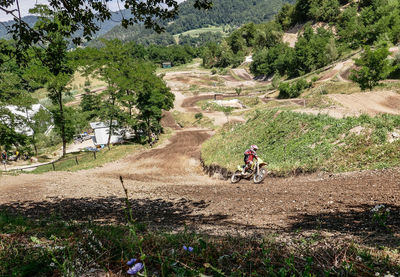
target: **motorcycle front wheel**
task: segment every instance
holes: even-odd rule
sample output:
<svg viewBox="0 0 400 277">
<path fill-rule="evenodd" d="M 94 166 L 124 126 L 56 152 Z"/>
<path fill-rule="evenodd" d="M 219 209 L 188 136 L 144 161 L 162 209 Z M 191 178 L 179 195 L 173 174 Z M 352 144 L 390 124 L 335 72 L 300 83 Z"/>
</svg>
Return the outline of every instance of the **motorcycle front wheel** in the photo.
<svg viewBox="0 0 400 277">
<path fill-rule="evenodd" d="M 236 183 L 240 181 L 241 179 L 241 172 L 242 171 L 239 170 L 235 171 L 232 175 L 231 179 L 231 183 Z"/>
<path fill-rule="evenodd" d="M 254 183 L 257 184 L 261 183 L 264 179 L 266 175 L 267 172 L 265 168 L 260 168 L 259 170 L 259 174 L 255 174 L 253 178 Z"/>
</svg>

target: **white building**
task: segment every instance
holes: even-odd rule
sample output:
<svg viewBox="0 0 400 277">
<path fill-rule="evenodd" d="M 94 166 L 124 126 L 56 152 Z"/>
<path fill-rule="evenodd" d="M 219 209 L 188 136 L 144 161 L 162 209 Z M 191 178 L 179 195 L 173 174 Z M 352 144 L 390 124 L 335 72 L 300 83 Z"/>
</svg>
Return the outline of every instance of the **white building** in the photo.
<svg viewBox="0 0 400 277">
<path fill-rule="evenodd" d="M 15 121 L 16 125 L 15 130 L 18 133 L 24 134 L 30 136 L 34 134 L 33 130 L 25 123 L 28 122 L 32 122 L 34 123 L 33 117 L 42 109 L 48 112 L 49 112 L 45 107 L 40 104 L 34 104 L 30 109 L 23 107 L 12 105 L 5 106 L 5 108 L 9 110 L 12 114 L 16 116 Z M 45 133 L 47 135 L 54 127 L 54 125 L 50 124 L 49 125 Z M 9 118 L 7 116 L 3 116 L 2 120 L 9 124 L 11 123 Z"/>
<path fill-rule="evenodd" d="M 93 122 L 89 124 L 94 131 L 93 143 L 96 145 L 105 145 L 108 143 L 109 131 L 109 124 L 106 122 Z M 110 141 L 111 144 L 118 143 L 120 143 L 123 139 L 123 135 L 121 131 L 121 130 L 116 129 L 118 130 L 113 130 Z M 117 127 L 117 121 L 113 121 L 112 124 Z"/>
</svg>

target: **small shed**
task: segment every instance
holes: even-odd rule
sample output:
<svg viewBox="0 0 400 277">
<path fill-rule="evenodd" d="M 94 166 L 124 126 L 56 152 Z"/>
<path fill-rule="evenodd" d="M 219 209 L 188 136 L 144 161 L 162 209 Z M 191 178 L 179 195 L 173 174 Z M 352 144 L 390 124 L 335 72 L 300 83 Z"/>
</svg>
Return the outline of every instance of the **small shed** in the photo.
<svg viewBox="0 0 400 277">
<path fill-rule="evenodd" d="M 93 122 L 89 124 L 94 131 L 94 136 L 92 137 L 94 145 L 105 145 L 108 143 L 109 131 L 109 123 L 107 122 Z M 118 130 L 114 130 L 112 135 L 111 136 L 110 143 L 115 144 L 115 143 L 119 143 L 122 141 L 123 137 Z M 113 126 L 117 126 L 119 122 L 115 121 L 111 121 Z"/>
<path fill-rule="evenodd" d="M 223 94 L 216 94 L 218 93 L 214 94 L 214 100 L 223 100 L 224 98 Z"/>
<path fill-rule="evenodd" d="M 171 68 L 172 67 L 172 63 L 170 62 L 163 62 L 162 64 L 162 68 Z"/>
</svg>

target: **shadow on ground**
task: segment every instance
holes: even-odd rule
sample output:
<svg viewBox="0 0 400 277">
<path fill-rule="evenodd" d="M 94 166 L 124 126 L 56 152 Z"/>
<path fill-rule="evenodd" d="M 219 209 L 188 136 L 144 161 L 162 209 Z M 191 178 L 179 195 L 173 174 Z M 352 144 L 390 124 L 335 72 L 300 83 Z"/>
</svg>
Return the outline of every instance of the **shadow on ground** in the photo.
<svg viewBox="0 0 400 277">
<path fill-rule="evenodd" d="M 331 233 L 335 233 L 341 236 L 348 235 L 358 239 L 362 243 L 373 246 L 384 246 L 397 248 L 400 247 L 400 206 L 390 205 L 387 204 L 378 211 L 374 211 L 375 205 L 360 205 L 348 206 L 346 211 L 330 212 L 314 214 L 301 214 L 294 216 L 290 216 L 289 219 L 295 221 L 287 230 L 291 232 L 297 231 L 326 231 Z M 389 209 L 388 213 L 386 209 Z"/>
<path fill-rule="evenodd" d="M 26 216 L 31 219 L 50 220 L 60 220 L 84 222 L 89 221 L 106 224 L 113 223 L 122 224 L 127 222 L 126 198 L 110 197 L 105 198 L 75 198 L 59 199 L 55 198 L 48 201 L 33 202 L 35 201 L 13 202 L 0 205 L 0 211 Z M 130 200 L 130 202 L 133 218 L 139 223 L 144 223 L 151 227 L 166 229 L 171 230 L 187 226 L 195 229 L 199 226 L 223 227 L 231 229 L 239 228 L 242 229 L 257 229 L 257 227 L 252 225 L 229 222 L 229 216 L 222 214 L 204 214 L 202 211 L 209 205 L 203 201 L 194 201 L 183 199 L 175 201 L 166 201 L 162 199 L 146 199 Z"/>
</svg>

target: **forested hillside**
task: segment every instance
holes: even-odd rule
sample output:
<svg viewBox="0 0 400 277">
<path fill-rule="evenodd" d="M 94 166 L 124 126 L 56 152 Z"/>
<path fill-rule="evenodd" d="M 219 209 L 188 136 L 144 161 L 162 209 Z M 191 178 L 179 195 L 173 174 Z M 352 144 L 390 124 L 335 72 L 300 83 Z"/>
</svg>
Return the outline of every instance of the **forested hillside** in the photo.
<svg viewBox="0 0 400 277">
<path fill-rule="evenodd" d="M 217 0 L 213 1 L 213 7 L 211 10 L 203 11 L 199 11 L 193 7 L 193 0 L 189 0 L 181 4 L 179 16 L 177 19 L 168 24 L 167 31 L 173 34 L 176 34 L 184 32 L 188 30 L 200 28 L 210 25 L 215 26 L 225 25 L 240 26 L 245 23 L 251 22 L 258 23 L 269 21 L 279 10 L 284 3 L 290 2 L 294 2 L 294 0 Z"/>
<path fill-rule="evenodd" d="M 118 39 L 122 41 L 133 41 L 140 44 L 145 45 L 157 44 L 158 45 L 168 45 L 175 44 L 175 40 L 172 34 L 168 33 L 169 32 L 158 33 L 151 29 L 146 29 L 143 25 L 138 24 L 125 28 L 119 25 L 114 27 L 100 38 L 108 40 L 113 39 Z M 88 42 L 90 46 L 95 46 L 99 45 L 99 40 L 93 40 L 92 42 Z"/>
<path fill-rule="evenodd" d="M 141 25 L 134 25 L 126 29 L 121 26 L 116 26 L 102 37 L 106 39 L 119 39 L 125 41 L 134 41 L 138 43 L 147 45 L 151 44 L 168 45 L 176 43 L 172 35 L 180 34 L 189 30 L 197 29 L 210 26 L 227 26 L 238 27 L 246 23 L 251 22 L 259 23 L 271 20 L 281 7 L 286 3 L 294 2 L 294 0 L 255 0 L 251 1 L 245 0 L 217 0 L 213 1 L 213 8 L 206 11 L 200 11 L 193 7 L 194 0 L 188 0 L 181 4 L 178 16 L 173 20 L 164 21 L 162 24 L 165 28 L 165 32 L 159 34 L 152 30 L 147 30 Z M 189 44 L 194 46 L 203 45 L 207 42 L 212 41 L 220 41 L 221 33 L 217 32 L 216 38 L 214 34 L 208 34 L 206 39 L 203 34 L 202 38 L 193 40 L 193 36 L 185 36 L 182 41 L 188 42 Z"/>
</svg>

